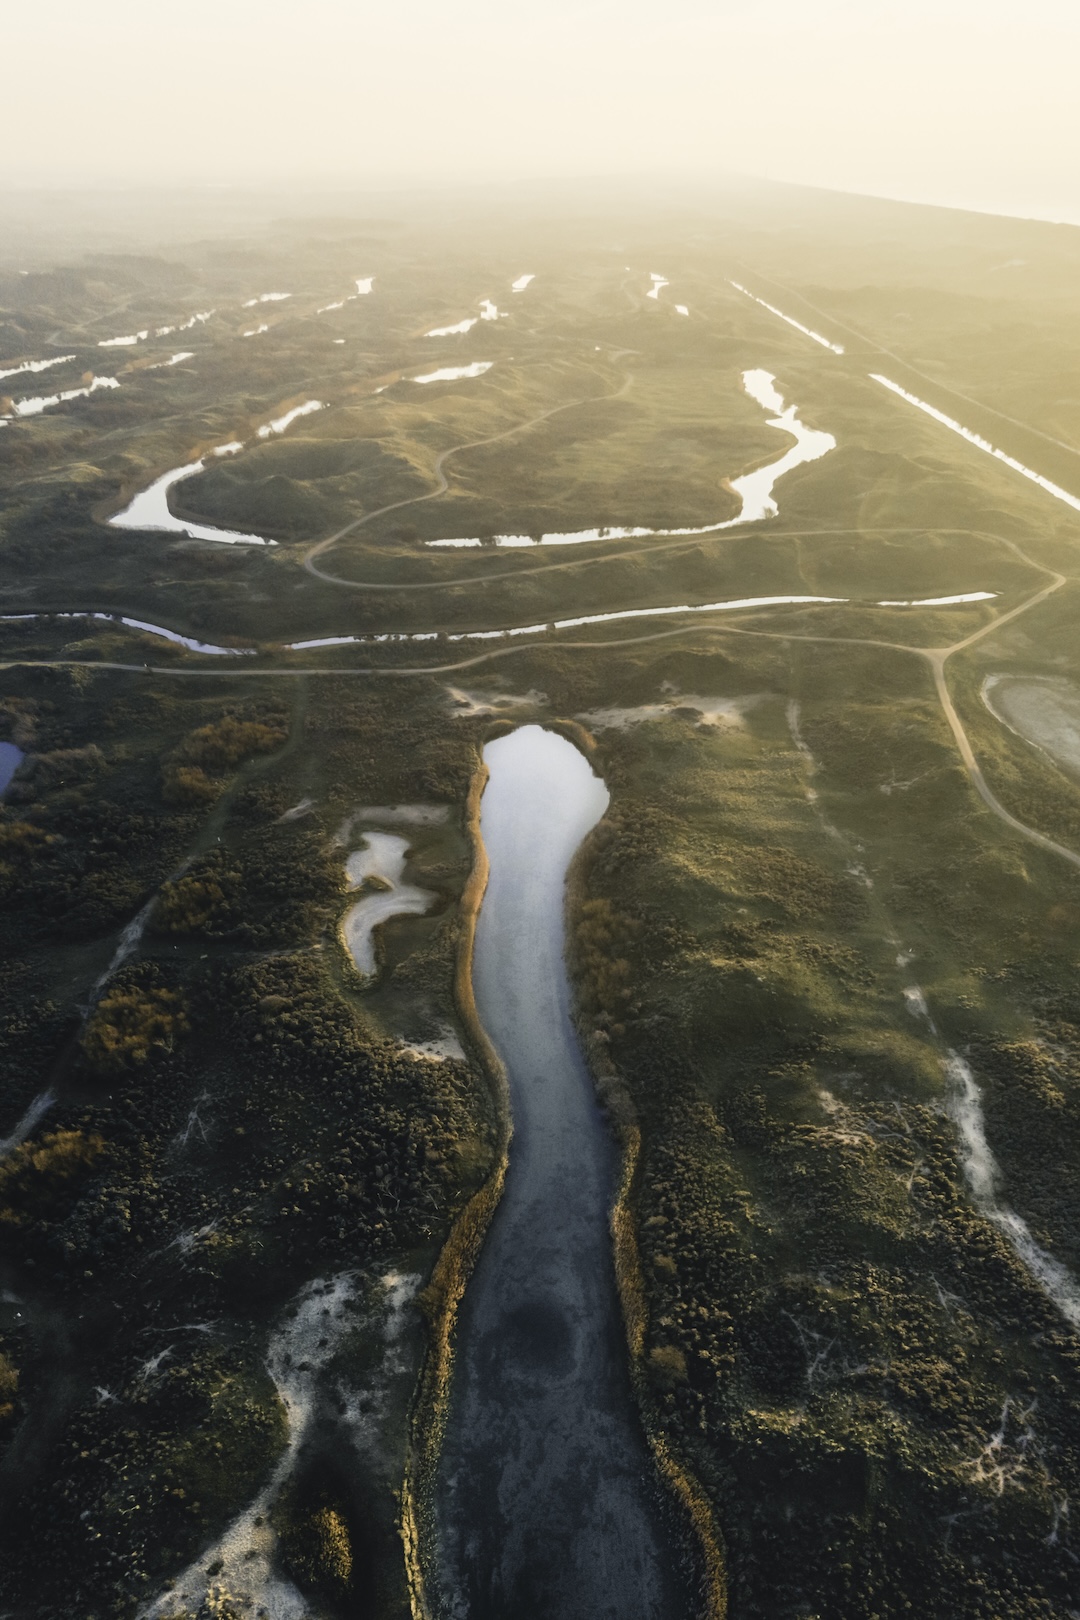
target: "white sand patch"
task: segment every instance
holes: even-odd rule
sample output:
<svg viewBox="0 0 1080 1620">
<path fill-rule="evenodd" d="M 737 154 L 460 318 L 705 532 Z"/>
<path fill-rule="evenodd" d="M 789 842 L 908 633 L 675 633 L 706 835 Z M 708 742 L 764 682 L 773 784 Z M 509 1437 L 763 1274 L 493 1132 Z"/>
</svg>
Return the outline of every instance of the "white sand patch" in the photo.
<svg viewBox="0 0 1080 1620">
<path fill-rule="evenodd" d="M 54 1104 L 55 1098 L 51 1090 L 46 1090 L 34 1098 L 19 1121 L 15 1124 L 9 1135 L 0 1139 L 0 1160 L 7 1156 L 32 1135 L 38 1125 Z"/>
<path fill-rule="evenodd" d="M 805 796 L 826 835 L 835 842 L 844 854 L 846 873 L 868 890 L 873 890 L 874 883 L 860 857 L 864 852 L 864 848 L 834 824 L 826 814 L 817 790 L 813 784 L 813 778 L 818 774 L 820 767 L 802 732 L 801 723 L 801 705 L 797 699 L 789 699 L 786 710 L 786 717 L 793 744 L 806 762 L 807 778 L 804 787 Z"/>
<path fill-rule="evenodd" d="M 406 1039 L 402 1041 L 401 1048 L 404 1054 L 417 1058 L 440 1062 L 451 1061 L 466 1061 L 466 1054 L 456 1033 L 448 1026 L 444 1026 L 437 1037 L 410 1041 Z"/>
<path fill-rule="evenodd" d="M 721 729 L 738 728 L 744 726 L 746 714 L 765 700 L 765 693 L 728 698 L 675 693 L 657 702 L 630 707 L 601 708 L 581 713 L 576 718 L 596 730 L 611 729 L 624 730 L 640 724 L 666 718 L 689 711 L 696 715 L 698 725 Z"/>
<path fill-rule="evenodd" d="M 511 283 L 511 289 L 513 293 L 522 293 L 536 277 L 533 273 L 528 273 L 520 276 Z"/>
<path fill-rule="evenodd" d="M 271 1337 L 266 1364 L 277 1390 L 289 1426 L 286 1446 L 263 1490 L 229 1527 L 221 1539 L 189 1565 L 163 1593 L 140 1611 L 140 1620 L 165 1620 L 179 1611 L 206 1614 L 237 1611 L 271 1620 L 306 1620 L 311 1608 L 292 1583 L 275 1573 L 277 1538 L 271 1524 L 274 1504 L 293 1469 L 302 1443 L 310 1432 L 325 1393 L 331 1394 L 354 1447 L 385 1476 L 395 1466 L 385 1455 L 383 1427 L 393 1386 L 408 1370 L 402 1339 L 408 1310 L 422 1279 L 390 1272 L 368 1288 L 354 1272 L 312 1282 L 303 1288 Z M 327 1367 L 349 1336 L 359 1331 L 381 1334 L 383 1354 L 360 1388 L 343 1386 L 336 1380 L 328 1391 Z"/>
<path fill-rule="evenodd" d="M 133 346 L 141 342 L 146 341 L 149 336 L 149 330 L 145 329 L 135 334 L 117 337 L 107 340 L 99 340 L 97 346 L 105 348 L 115 348 Z"/>
<path fill-rule="evenodd" d="M 316 801 L 309 797 L 305 797 L 295 805 L 286 810 L 278 819 L 278 823 L 289 823 L 303 818 L 314 809 Z"/>
<path fill-rule="evenodd" d="M 378 823 L 386 826 L 431 827 L 445 824 L 450 817 L 451 809 L 450 805 L 408 804 L 399 804 L 386 806 L 365 806 L 354 812 L 343 824 L 336 838 L 337 842 L 342 845 L 346 843 L 354 826 L 367 822 Z"/>
<path fill-rule="evenodd" d="M 292 293 L 278 292 L 268 292 L 243 302 L 242 308 L 251 308 L 261 304 L 285 301 L 292 297 Z"/>
<path fill-rule="evenodd" d="M 947 1109 L 959 1135 L 961 1167 L 974 1203 L 981 1214 L 1001 1231 L 1026 1270 L 1074 1329 L 1080 1329 L 1080 1286 L 1070 1272 L 1037 1242 L 1024 1219 L 1000 1200 L 1001 1172 L 987 1140 L 981 1090 L 968 1063 L 950 1048 L 942 1061 L 949 1086 Z M 924 1021 L 933 1036 L 938 1033 L 921 987 L 914 985 L 904 989 L 905 1002 L 912 1015 Z"/>
<path fill-rule="evenodd" d="M 907 1010 L 911 1016 L 921 1019 L 928 1023 L 931 1029 L 935 1029 L 924 994 L 919 986 L 915 985 L 904 988 L 903 993 Z"/>
<path fill-rule="evenodd" d="M 657 273 L 652 273 L 650 278 L 652 283 L 650 290 L 646 294 L 647 298 L 658 301 L 661 290 L 670 284 L 667 278 Z"/>
<path fill-rule="evenodd" d="M 373 879 L 386 886 L 365 894 L 346 914 L 342 922 L 342 937 L 358 971 L 368 979 L 377 973 L 375 929 L 395 916 L 425 914 L 436 898 L 434 894 L 402 881 L 410 841 L 395 834 L 372 830 L 365 833 L 363 846 L 348 857 L 345 869 L 349 887 L 354 890 Z"/>
<path fill-rule="evenodd" d="M 157 902 L 158 895 L 156 890 L 136 915 L 122 930 L 113 955 L 107 967 L 95 982 L 89 1000 L 89 1008 L 93 1008 L 105 987 L 116 972 L 138 949 L 151 914 Z M 177 870 L 170 874 L 170 881 L 183 874 L 189 862 L 185 860 Z"/>
<path fill-rule="evenodd" d="M 317 309 L 316 313 L 321 314 L 337 310 L 344 308 L 345 300 L 339 300 Z"/>
<path fill-rule="evenodd" d="M 363 278 L 355 278 L 356 293 L 351 296 L 356 297 L 371 295 L 375 278 L 375 276 Z"/>
<path fill-rule="evenodd" d="M 519 709 L 532 709 L 546 707 L 548 702 L 547 694 L 533 688 L 523 694 L 479 692 L 453 686 L 447 686 L 447 691 L 452 701 L 454 718 L 472 718 L 503 713 Z"/>
<path fill-rule="evenodd" d="M 1080 1329 L 1080 1288 L 1071 1273 L 1035 1240 L 1026 1222 L 999 1199 L 1000 1171 L 986 1138 L 981 1091 L 968 1064 L 954 1052 L 945 1059 L 945 1070 L 951 1085 L 949 1112 L 960 1135 L 962 1168 L 976 1206 L 1003 1234 L 1027 1271 L 1057 1307 L 1074 1329 Z"/>
<path fill-rule="evenodd" d="M 396 835 L 373 830 L 364 834 L 364 846 L 347 857 L 345 870 L 349 889 L 357 889 L 373 877 L 395 886 L 401 881 L 409 845 L 407 840 Z"/>
<path fill-rule="evenodd" d="M 256 327 L 243 332 L 241 337 L 249 338 L 266 333 L 270 328 L 265 322 Z"/>
</svg>

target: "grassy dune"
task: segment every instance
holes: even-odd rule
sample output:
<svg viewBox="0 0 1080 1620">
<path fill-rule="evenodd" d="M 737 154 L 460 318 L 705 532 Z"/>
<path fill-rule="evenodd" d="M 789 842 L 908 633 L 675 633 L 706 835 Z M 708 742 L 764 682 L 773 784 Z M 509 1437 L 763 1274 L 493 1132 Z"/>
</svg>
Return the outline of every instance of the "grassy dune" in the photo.
<svg viewBox="0 0 1080 1620">
<path fill-rule="evenodd" d="M 0 887 L 8 923 L 0 984 L 0 1130 L 49 1090 L 54 1099 L 1 1169 L 0 1378 L 0 1585 L 15 1615 L 133 1616 L 255 1500 L 287 1452 L 287 1416 L 266 1366 L 267 1347 L 313 1278 L 355 1273 L 364 1300 L 390 1275 L 417 1279 L 375 1451 L 359 1456 L 342 1411 L 374 1397 L 386 1342 L 370 1313 L 316 1383 L 318 1421 L 274 1508 L 275 1558 L 318 1618 L 422 1613 L 432 1449 L 423 1421 L 445 1399 L 453 1299 L 502 1164 L 501 1104 L 456 983 L 477 882 L 468 802 L 479 748 L 495 727 L 527 718 L 589 729 L 613 802 L 579 862 L 570 921 L 580 1024 L 602 1092 L 638 1157 L 620 1206 L 619 1251 L 629 1268 L 638 1394 L 663 1464 L 727 1558 L 704 1573 L 733 1618 L 1048 1620 L 1080 1606 L 1067 1507 L 1080 1489 L 1078 1336 L 963 1174 L 954 1055 L 979 1085 L 998 1198 L 1048 1255 L 1080 1276 L 1080 872 L 1010 828 L 975 793 L 921 650 L 951 648 L 946 683 L 991 795 L 1024 825 L 1080 853 L 1077 780 L 994 718 L 979 694 L 992 673 L 1079 682 L 1077 513 L 879 387 L 878 370 L 1078 494 L 1080 320 L 1073 232 L 882 203 L 765 192 L 678 211 L 551 221 L 432 217 L 407 199 L 383 218 L 251 225 L 246 235 L 0 277 L 0 365 L 70 353 L 63 367 L 4 383 L 15 398 L 73 388 L 90 371 L 121 385 L 0 427 L 0 545 L 6 614 L 106 611 L 253 654 L 212 660 L 120 623 L 45 617 L 1 624 L 0 729 L 30 756 L 0 808 Z M 428 538 L 721 523 L 737 510 L 728 482 L 787 448 L 739 380 L 758 367 L 837 448 L 777 483 L 778 517 L 722 533 L 513 550 L 430 551 Z M 338 946 L 346 853 L 376 824 L 410 838 L 408 879 L 437 895 L 429 912 L 384 927 L 375 982 L 361 982 Z M 174 492 L 179 516 L 260 533 L 279 544 L 252 550 L 108 528 L 106 519 L 154 477 L 236 438 L 246 443 Z M 616 622 L 508 641 L 446 641 L 446 635 L 594 614 L 782 595 L 844 597 L 843 603 Z M 433 641 L 283 651 L 291 640 L 435 632 Z M 845 348 L 824 350 L 731 287 L 732 277 Z M 268 440 L 257 428 L 309 398 L 327 407 Z M 93 1006 L 125 928 L 148 906 L 144 930 Z M 508 314 L 459 336 L 424 335 L 478 314 L 484 298 Z M 419 385 L 413 375 L 491 360 L 481 377 Z M 918 609 L 877 605 L 973 592 L 993 600 Z M 397 1523 L 412 1437 L 407 1569 Z M 386 819 L 400 805 L 446 811 L 425 823 Z M 204 1614 L 234 1603 L 207 1571 Z M 449 1033 L 465 1056 L 423 1056 Z"/>
</svg>

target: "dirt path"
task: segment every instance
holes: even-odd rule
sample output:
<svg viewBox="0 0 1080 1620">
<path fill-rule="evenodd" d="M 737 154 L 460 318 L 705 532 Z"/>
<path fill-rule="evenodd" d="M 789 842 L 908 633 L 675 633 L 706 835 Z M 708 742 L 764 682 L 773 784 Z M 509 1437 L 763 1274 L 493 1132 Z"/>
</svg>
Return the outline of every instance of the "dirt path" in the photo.
<svg viewBox="0 0 1080 1620">
<path fill-rule="evenodd" d="M 382 585 L 372 586 L 369 582 L 352 580 L 326 572 L 315 565 L 315 559 L 333 548 L 340 540 L 388 513 L 435 499 L 447 492 L 449 483 L 443 471 L 445 463 L 452 457 L 468 450 L 496 443 L 528 430 L 564 411 L 625 396 L 633 383 L 633 373 L 625 373 L 621 387 L 610 393 L 588 397 L 550 408 L 527 420 L 491 436 L 453 446 L 440 453 L 432 467 L 437 486 L 426 493 L 391 503 L 364 515 L 341 528 L 308 550 L 302 560 L 305 570 L 326 582 L 352 589 L 402 589 L 400 586 Z M 611 358 L 616 361 L 632 351 L 619 350 Z"/>
</svg>

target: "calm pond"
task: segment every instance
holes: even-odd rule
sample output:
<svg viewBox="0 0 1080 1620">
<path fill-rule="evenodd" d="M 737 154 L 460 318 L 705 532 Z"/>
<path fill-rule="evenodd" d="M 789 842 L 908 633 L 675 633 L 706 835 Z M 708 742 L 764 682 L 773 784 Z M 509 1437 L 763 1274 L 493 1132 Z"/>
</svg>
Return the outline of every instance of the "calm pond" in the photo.
<svg viewBox="0 0 1080 1620">
<path fill-rule="evenodd" d="M 508 1069 L 515 1131 L 506 1188 L 463 1303 L 458 1332 L 458 1359 L 437 1504 L 440 1545 L 438 1612 L 481 1620 L 687 1620 L 695 1605 L 676 1580 L 658 1506 L 658 1487 L 630 1388 L 608 1221 L 616 1183 L 616 1152 L 571 1024 L 563 914 L 566 872 L 582 839 L 604 814 L 609 794 L 582 754 L 563 737 L 531 725 L 489 743 L 484 755 L 491 776 L 482 801 L 481 830 L 492 868 L 477 931 L 474 983 L 480 1018 Z"/>
</svg>

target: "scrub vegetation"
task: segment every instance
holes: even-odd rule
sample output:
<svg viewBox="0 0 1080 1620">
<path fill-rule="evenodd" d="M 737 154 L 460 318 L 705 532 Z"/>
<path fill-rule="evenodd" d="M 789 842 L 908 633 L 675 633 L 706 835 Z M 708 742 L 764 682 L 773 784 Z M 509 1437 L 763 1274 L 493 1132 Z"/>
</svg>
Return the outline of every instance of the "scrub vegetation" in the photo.
<svg viewBox="0 0 1080 1620">
<path fill-rule="evenodd" d="M 630 1346 L 644 1422 L 667 1477 L 687 1479 L 727 1567 L 701 1589 L 736 1620 L 1053 1620 L 1079 1609 L 1080 1337 L 1063 1299 L 1080 1274 L 1080 869 L 1026 830 L 1080 855 L 1077 777 L 983 702 L 988 676 L 1080 685 L 1076 623 L 1080 514 L 879 386 L 879 372 L 1080 496 L 1078 247 L 1064 228 L 791 192 L 590 223 L 430 219 L 404 200 L 393 218 L 286 223 L 160 256 L 100 255 L 0 279 L 0 363 L 75 354 L 47 375 L 52 392 L 95 370 L 121 384 L 0 426 L 0 736 L 26 754 L 0 805 L 0 1589 L 15 1620 L 258 1613 L 264 1594 L 237 1585 L 227 1533 L 256 1502 L 252 1564 L 295 1586 L 312 1620 L 415 1614 L 426 1503 L 403 1503 L 407 1456 L 450 1375 L 454 1286 L 429 1286 L 440 1256 L 472 1255 L 502 1167 L 501 1092 L 456 987 L 474 894 L 468 801 L 484 741 L 508 723 L 557 723 L 591 752 L 612 804 L 582 852 L 570 893 L 570 957 L 582 1043 L 630 1167 L 619 1238 Z M 316 1340 L 302 1423 L 275 1375 L 272 1348 L 315 1280 L 348 1277 L 363 1300 L 409 1276 L 397 1339 L 365 1306 L 339 1353 Z M 405 879 L 436 898 L 380 928 L 377 976 L 362 982 L 341 950 L 347 864 L 370 829 L 409 840 Z M 729 521 L 739 508 L 729 483 L 789 445 L 740 382 L 755 367 L 837 448 L 776 483 L 777 517 L 705 536 L 667 532 Z M 205 456 L 205 468 L 173 490 L 173 512 L 277 542 L 249 548 L 108 527 L 108 518 L 161 473 Z M 561 619 L 787 596 L 839 599 L 470 638 Z M 182 335 L 192 360 L 153 371 L 179 338 L 102 350 L 99 341 L 213 311 Z M 993 1175 L 963 1133 L 958 1059 L 974 1079 Z M 492 543 L 608 527 L 661 531 L 567 546 Z M 831 340 L 842 355 L 805 338 L 731 285 L 733 279 Z M 992 801 L 981 798 L 935 684 L 935 666 Z M 477 311 L 483 297 L 509 312 L 458 336 L 424 337 Z M 327 407 L 261 439 L 257 429 L 310 398 Z M 490 371 L 424 385 L 413 377 L 480 360 Z M 294 292 L 257 313 L 242 305 L 270 285 Z M 1060 1271 L 1036 1274 L 1015 1223 Z M 197 654 L 152 627 L 237 653 Z"/>
</svg>

